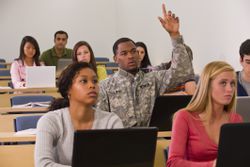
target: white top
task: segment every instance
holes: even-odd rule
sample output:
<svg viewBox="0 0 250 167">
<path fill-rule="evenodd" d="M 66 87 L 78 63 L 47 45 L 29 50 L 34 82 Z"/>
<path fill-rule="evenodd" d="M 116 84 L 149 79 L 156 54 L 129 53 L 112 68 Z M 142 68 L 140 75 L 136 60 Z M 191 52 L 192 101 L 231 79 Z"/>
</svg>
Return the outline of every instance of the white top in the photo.
<svg viewBox="0 0 250 167">
<path fill-rule="evenodd" d="M 37 128 L 37 132 L 35 150 L 35 166 L 38 167 L 67 167 L 71 166 L 73 147 L 74 130 L 70 114 L 68 108 L 63 108 L 58 110 L 57 110 L 46 113 L 38 122 Z M 92 129 L 105 129 L 124 128 L 121 120 L 116 114 L 98 110 L 95 111 L 95 116 Z"/>
</svg>

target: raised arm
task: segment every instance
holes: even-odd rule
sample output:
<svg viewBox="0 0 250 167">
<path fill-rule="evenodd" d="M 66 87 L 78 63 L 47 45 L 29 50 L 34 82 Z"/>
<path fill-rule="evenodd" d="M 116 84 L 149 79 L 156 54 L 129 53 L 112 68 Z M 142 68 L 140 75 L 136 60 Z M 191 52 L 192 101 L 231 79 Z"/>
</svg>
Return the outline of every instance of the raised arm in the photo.
<svg viewBox="0 0 250 167">
<path fill-rule="evenodd" d="M 158 17 L 159 20 L 162 26 L 169 34 L 171 38 L 176 38 L 180 36 L 179 27 L 180 26 L 179 22 L 179 18 L 175 16 L 175 14 L 170 11 L 167 11 L 165 5 L 166 4 L 162 4 L 162 9 L 163 17 Z"/>
<path fill-rule="evenodd" d="M 159 17 L 160 22 L 163 27 L 169 34 L 171 38 L 173 48 L 172 52 L 171 67 L 166 72 L 166 69 L 161 71 L 158 71 L 157 74 L 153 74 L 151 75 L 155 75 L 157 82 L 159 90 L 159 94 L 162 94 L 173 88 L 175 88 L 178 84 L 183 83 L 185 83 L 187 80 L 194 79 L 194 73 L 193 68 L 192 61 L 186 48 L 182 37 L 180 34 L 179 29 L 179 19 L 170 11 L 167 12 L 164 4 L 163 3 L 162 8 L 163 17 Z"/>
</svg>

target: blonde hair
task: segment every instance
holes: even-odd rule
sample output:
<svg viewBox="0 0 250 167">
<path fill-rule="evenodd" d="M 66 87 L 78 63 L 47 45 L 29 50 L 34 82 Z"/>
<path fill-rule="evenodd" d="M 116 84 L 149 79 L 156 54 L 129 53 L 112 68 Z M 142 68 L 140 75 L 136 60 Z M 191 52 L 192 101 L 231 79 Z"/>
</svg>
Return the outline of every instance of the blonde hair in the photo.
<svg viewBox="0 0 250 167">
<path fill-rule="evenodd" d="M 186 110 L 190 112 L 205 112 L 206 114 L 205 119 L 207 120 L 211 120 L 212 112 L 212 107 L 211 86 L 211 81 L 217 76 L 223 72 L 233 72 L 235 80 L 236 80 L 236 75 L 234 70 L 232 66 L 225 62 L 221 61 L 213 61 L 206 65 L 200 77 L 197 88 L 189 104 L 187 105 Z M 236 100 L 236 96 L 237 92 L 236 89 L 237 85 L 235 85 L 235 90 L 233 95 L 232 100 L 229 104 L 224 106 L 224 111 L 229 112 L 235 111 Z"/>
</svg>

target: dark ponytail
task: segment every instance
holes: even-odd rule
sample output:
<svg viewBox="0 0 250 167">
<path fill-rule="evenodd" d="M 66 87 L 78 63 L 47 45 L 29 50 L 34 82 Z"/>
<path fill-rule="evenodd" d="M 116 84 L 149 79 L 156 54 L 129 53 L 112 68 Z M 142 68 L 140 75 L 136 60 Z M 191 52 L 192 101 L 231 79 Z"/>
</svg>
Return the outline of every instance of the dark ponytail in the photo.
<svg viewBox="0 0 250 167">
<path fill-rule="evenodd" d="M 49 111 L 56 110 L 62 108 L 69 107 L 69 99 L 61 98 L 56 98 L 58 99 L 54 99 L 51 104 L 49 108 Z"/>
</svg>

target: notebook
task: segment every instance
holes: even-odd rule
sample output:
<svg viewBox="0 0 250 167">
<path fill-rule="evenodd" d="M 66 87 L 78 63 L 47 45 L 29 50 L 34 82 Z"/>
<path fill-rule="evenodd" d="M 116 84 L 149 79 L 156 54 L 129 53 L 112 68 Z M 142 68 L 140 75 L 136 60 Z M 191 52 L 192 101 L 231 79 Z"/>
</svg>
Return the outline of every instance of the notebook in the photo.
<svg viewBox="0 0 250 167">
<path fill-rule="evenodd" d="M 55 72 L 55 66 L 33 66 L 31 67 L 26 67 L 26 87 L 29 88 L 38 88 L 51 87 L 55 87 L 55 77 L 56 79 Z"/>
<path fill-rule="evenodd" d="M 165 96 L 160 96 L 156 98 L 156 99 L 152 113 L 151 119 L 149 125 L 151 127 L 158 127 L 159 129 L 159 131 L 171 131 L 172 129 L 172 118 L 175 112 L 182 108 L 185 108 L 190 101 L 192 97 L 191 95 L 169 95 Z"/>
<path fill-rule="evenodd" d="M 249 159 L 250 151 L 250 123 L 238 123 L 236 124 L 224 124 L 221 129 L 219 143 L 218 152 L 217 163 L 217 167 L 249 167 L 250 165 L 250 157 Z"/>
<path fill-rule="evenodd" d="M 64 70 L 68 65 L 72 64 L 72 59 L 68 59 L 62 58 L 58 60 L 57 65 L 57 72 L 60 72 Z"/>
<path fill-rule="evenodd" d="M 241 97 L 237 97 L 237 99 L 236 112 L 241 115 L 245 123 L 246 122 L 250 122 L 250 96 L 239 96 Z"/>
<path fill-rule="evenodd" d="M 154 163 L 156 145 L 157 135 L 157 128 L 149 127 L 143 128 L 114 129 L 90 130 L 80 131 L 76 131 L 74 137 L 73 152 L 72 163 L 72 167 L 80 167 L 84 166 L 89 167 L 153 167 Z"/>
</svg>

